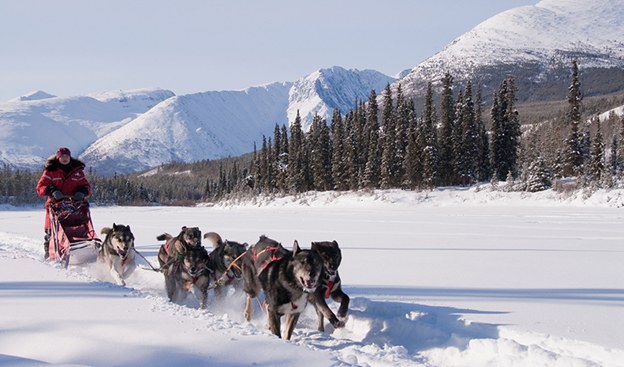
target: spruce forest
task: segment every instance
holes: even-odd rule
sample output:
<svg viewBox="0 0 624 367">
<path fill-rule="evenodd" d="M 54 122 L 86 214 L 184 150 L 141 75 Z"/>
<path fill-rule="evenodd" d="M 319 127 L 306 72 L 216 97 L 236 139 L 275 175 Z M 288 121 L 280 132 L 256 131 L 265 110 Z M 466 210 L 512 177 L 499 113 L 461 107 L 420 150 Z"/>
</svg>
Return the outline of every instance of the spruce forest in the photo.
<svg viewBox="0 0 624 367">
<path fill-rule="evenodd" d="M 585 108 L 577 61 L 573 61 L 567 104 L 550 119 L 521 125 L 522 117 L 516 105 L 517 88 L 513 75 L 502 81 L 492 97 L 492 105 L 485 110 L 482 100 L 481 87 L 468 82 L 462 87 L 454 86 L 453 76 L 447 73 L 442 80 L 440 96 L 434 96 L 433 83 L 428 84 L 424 105 L 419 114 L 413 100 L 405 97 L 400 85 L 394 91 L 389 84 L 379 97 L 373 89 L 367 101 L 356 100 L 350 112 L 334 110 L 331 122 L 316 115 L 308 132 L 303 131 L 299 115 L 288 127 L 276 125 L 272 136 L 263 138 L 261 147 L 241 157 L 186 163 L 173 162 L 144 173 L 104 177 L 87 168 L 87 177 L 93 188 L 91 202 L 101 205 L 193 205 L 200 202 L 217 203 L 224 200 L 252 200 L 259 195 L 267 196 L 296 194 L 311 191 L 348 191 L 383 189 L 428 190 L 445 186 L 472 186 L 491 181 L 493 190 L 503 181 L 501 189 L 534 192 L 548 189 L 563 190 L 617 188 L 624 185 L 624 117 L 612 113 L 605 119 L 598 119 L 599 107 Z M 0 202 L 17 205 L 41 203 L 46 199 L 37 197 L 35 189 L 41 173 L 15 170 L 5 166 L 0 171 Z M 600 103 L 610 109 L 624 104 L 620 97 L 607 101 L 603 98 Z"/>
</svg>

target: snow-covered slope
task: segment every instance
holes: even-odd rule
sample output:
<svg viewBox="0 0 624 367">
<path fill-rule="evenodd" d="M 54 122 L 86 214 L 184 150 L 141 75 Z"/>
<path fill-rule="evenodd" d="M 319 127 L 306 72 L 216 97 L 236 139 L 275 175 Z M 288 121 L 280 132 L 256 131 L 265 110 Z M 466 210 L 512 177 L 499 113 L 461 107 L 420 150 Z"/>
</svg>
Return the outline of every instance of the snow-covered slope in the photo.
<svg viewBox="0 0 624 367">
<path fill-rule="evenodd" d="M 155 107 L 128 124 L 98 140 L 85 151 L 80 157 L 87 165 L 95 168 L 99 174 L 125 173 L 143 170 L 173 161 L 190 162 L 206 159 L 212 159 L 245 153 L 253 150 L 254 141 L 261 141 L 263 133 L 267 134 L 272 131 L 276 123 L 283 124 L 287 123 L 286 113 L 290 83 L 274 83 L 268 85 L 249 88 L 242 91 L 208 92 L 173 97 Z"/>
<path fill-rule="evenodd" d="M 372 88 L 379 93 L 389 84 L 393 83 L 397 79 L 372 70 L 364 70 L 360 71 L 356 69 L 346 70 L 340 67 L 335 66 L 327 69 L 321 69 L 295 82 L 290 90 L 288 112 L 289 123 L 295 120 L 298 109 L 300 114 L 304 130 L 308 129 L 316 113 L 330 122 L 334 108 L 339 108 L 343 114 L 353 109 L 356 100 L 368 100 Z"/>
<path fill-rule="evenodd" d="M 396 79 L 372 70 L 347 70 L 337 66 L 327 69 L 322 69 L 295 82 L 273 83 L 238 91 L 213 91 L 175 97 L 171 91 L 156 89 L 145 89 L 130 91 L 117 91 L 73 97 L 57 97 L 38 91 L 0 104 L 0 162 L 20 169 L 39 169 L 45 160 L 60 146 L 66 146 L 100 174 L 125 173 L 151 168 L 173 160 L 186 162 L 240 155 L 253 151 L 254 143 L 261 144 L 263 135 L 270 137 L 276 124 L 282 125 L 293 122 L 299 109 L 304 129 L 308 128 L 316 113 L 329 121 L 335 107 L 345 112 L 353 108 L 356 99 L 367 100 L 371 89 L 381 90 Z"/>
<path fill-rule="evenodd" d="M 0 163 L 23 169 L 40 169 L 47 158 L 55 152 L 59 146 L 68 146 L 76 156 L 99 138 L 117 129 L 148 110 L 157 103 L 173 96 L 172 92 L 159 89 L 143 89 L 134 91 L 105 93 L 87 96 L 56 97 L 40 91 L 0 104 Z"/>
<path fill-rule="evenodd" d="M 329 122 L 335 107 L 345 112 L 353 108 L 356 99 L 368 99 L 371 89 L 381 90 L 395 79 L 371 70 L 347 70 L 340 67 L 322 69 L 293 83 L 273 83 L 237 91 L 215 91 L 179 96 L 166 101 L 120 129 L 100 139 L 88 148 L 80 157 L 87 165 L 95 168 L 99 174 L 123 173 L 140 171 L 173 161 L 190 162 L 206 159 L 215 159 L 231 156 L 236 156 L 253 151 L 254 143 L 260 148 L 263 135 L 271 138 L 276 124 L 283 125 L 293 122 L 299 110 L 304 129 L 308 128 L 317 113 Z"/>
<path fill-rule="evenodd" d="M 572 58 L 578 59 L 580 68 L 624 66 L 624 3 L 620 0 L 544 0 L 533 6 L 525 6 L 512 9 L 499 14 L 485 21 L 455 40 L 440 52 L 417 66 L 407 75 L 399 81 L 405 89 L 420 91 L 425 87 L 427 81 L 437 81 L 448 71 L 458 80 L 474 78 L 477 73 L 486 74 L 497 67 L 504 67 L 508 72 L 522 65 L 530 65 L 534 70 L 534 74 L 528 77 L 535 83 L 545 79 L 550 70 L 562 67 L 569 68 Z M 479 75 L 486 80 L 488 75 Z"/>
</svg>

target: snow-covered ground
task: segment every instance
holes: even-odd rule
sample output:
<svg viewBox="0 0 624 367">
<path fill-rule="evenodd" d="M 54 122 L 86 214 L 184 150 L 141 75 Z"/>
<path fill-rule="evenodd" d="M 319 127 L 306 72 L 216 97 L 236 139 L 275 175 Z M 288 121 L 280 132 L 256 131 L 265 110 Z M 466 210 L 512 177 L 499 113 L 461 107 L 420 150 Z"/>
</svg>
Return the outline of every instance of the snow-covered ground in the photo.
<svg viewBox="0 0 624 367">
<path fill-rule="evenodd" d="M 42 261 L 43 210 L 0 206 L 0 366 L 61 365 L 107 366 L 330 366 L 624 366 L 624 210 L 624 192 L 616 191 L 565 196 L 549 191 L 536 194 L 493 192 L 485 185 L 481 190 L 449 188 L 426 193 L 395 191 L 339 195 L 328 193 L 259 201 L 254 204 L 188 208 L 156 207 L 92 207 L 92 216 L 97 230 L 114 223 L 131 225 L 139 251 L 154 264 L 159 244 L 154 237 L 165 231 L 176 235 L 181 226 L 199 226 L 203 232 L 216 231 L 227 239 L 254 244 L 262 233 L 290 247 L 295 239 L 306 248 L 311 241 L 338 240 L 344 254 L 340 271 L 345 291 L 352 299 L 345 329 L 334 330 L 327 324 L 326 333 L 316 331 L 316 316 L 311 306 L 306 309 L 290 342 L 275 338 L 266 329 L 266 317 L 258 308 L 251 324 L 242 320 L 243 298 L 230 297 L 226 305 L 217 305 L 211 294 L 208 310 L 199 310 L 197 300 L 191 295 L 180 306 L 167 301 L 162 274 L 139 269 L 127 280 L 127 287 L 113 286 L 94 264 L 66 269 Z"/>
</svg>

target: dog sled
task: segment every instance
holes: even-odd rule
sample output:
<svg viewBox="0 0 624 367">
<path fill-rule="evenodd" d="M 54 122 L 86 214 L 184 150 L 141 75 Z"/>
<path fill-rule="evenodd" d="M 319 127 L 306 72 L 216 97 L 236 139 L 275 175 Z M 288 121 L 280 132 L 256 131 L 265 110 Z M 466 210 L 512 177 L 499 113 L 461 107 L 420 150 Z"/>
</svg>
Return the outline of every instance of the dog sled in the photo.
<svg viewBox="0 0 624 367">
<path fill-rule="evenodd" d="M 75 200 L 69 196 L 61 201 L 55 203 L 51 203 L 49 209 L 51 232 L 49 239 L 49 256 L 51 260 L 56 261 L 62 264 L 66 267 L 70 264 L 81 264 L 96 261 L 98 250 L 101 246 L 101 241 L 97 236 L 93 226 L 90 213 L 88 200 Z"/>
</svg>

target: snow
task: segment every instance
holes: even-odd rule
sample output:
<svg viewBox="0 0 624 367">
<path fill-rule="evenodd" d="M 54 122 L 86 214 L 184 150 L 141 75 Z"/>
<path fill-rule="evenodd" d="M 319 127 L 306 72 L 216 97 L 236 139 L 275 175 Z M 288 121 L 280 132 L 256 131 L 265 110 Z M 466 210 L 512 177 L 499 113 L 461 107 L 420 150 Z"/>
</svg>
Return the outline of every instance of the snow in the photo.
<svg viewBox="0 0 624 367">
<path fill-rule="evenodd" d="M 159 244 L 154 238 L 162 232 L 177 233 L 182 225 L 199 226 L 203 232 L 216 231 L 224 238 L 254 244 L 263 233 L 290 248 L 295 239 L 305 248 L 311 241 L 338 240 L 344 254 L 340 271 L 345 292 L 352 298 L 345 329 L 334 329 L 327 324 L 326 333 L 316 331 L 316 314 L 310 306 L 304 311 L 290 342 L 273 337 L 266 328 L 266 318 L 257 305 L 254 320 L 247 324 L 242 317 L 244 299 L 232 294 L 225 305 L 218 305 L 210 293 L 208 310 L 198 310 L 199 303 L 191 294 L 180 306 L 167 301 L 162 274 L 138 269 L 127 281 L 127 288 L 117 286 L 94 264 L 68 268 L 42 261 L 43 208 L 0 207 L 0 366 L 60 365 L 103 366 L 251 365 L 279 366 L 624 366 L 624 281 L 623 218 L 624 191 L 618 190 L 559 194 L 550 190 L 534 194 L 491 191 L 488 184 L 479 189 L 445 188 L 430 192 L 380 191 L 343 194 L 332 192 L 259 200 L 252 205 L 232 202 L 225 205 L 193 207 L 91 207 L 96 229 L 118 223 L 131 225 L 139 252 L 155 265 Z"/>
<path fill-rule="evenodd" d="M 254 144 L 260 149 L 263 136 L 272 137 L 276 124 L 280 126 L 292 123 L 299 110 L 304 131 L 308 129 L 316 113 L 330 122 L 334 107 L 339 107 L 343 113 L 352 109 L 356 99 L 367 100 L 372 88 L 380 90 L 395 79 L 372 70 L 345 69 L 335 66 L 328 69 L 321 69 L 295 82 L 277 82 L 236 91 L 211 91 L 174 97 L 158 105 L 126 125 L 94 142 L 80 157 L 87 165 L 96 168 L 99 174 L 107 175 L 145 170 L 173 161 L 190 162 L 241 155 L 253 151 Z"/>
<path fill-rule="evenodd" d="M 87 96 L 56 97 L 40 91 L 0 104 L 0 164 L 8 164 L 13 168 L 40 170 L 48 157 L 55 153 L 61 142 L 71 150 L 74 156 L 77 156 L 98 139 L 123 126 L 161 101 L 173 96 L 172 92 L 154 88 L 121 92 L 99 93 Z"/>
<path fill-rule="evenodd" d="M 550 68 L 568 64 L 568 60 L 574 57 L 579 59 L 579 64 L 582 68 L 597 67 L 622 67 L 624 56 L 624 44 L 621 39 L 624 32 L 624 23 L 622 15 L 622 3 L 618 0 L 542 0 L 534 6 L 523 6 L 508 10 L 488 19 L 453 41 L 440 52 L 418 65 L 400 81 L 404 86 L 416 83 L 421 80 L 438 81 L 447 71 L 456 77 L 464 77 L 468 79 L 472 72 L 484 66 L 509 65 L 540 64 L 544 72 Z M 533 76 L 539 79 L 540 75 Z"/>
</svg>

